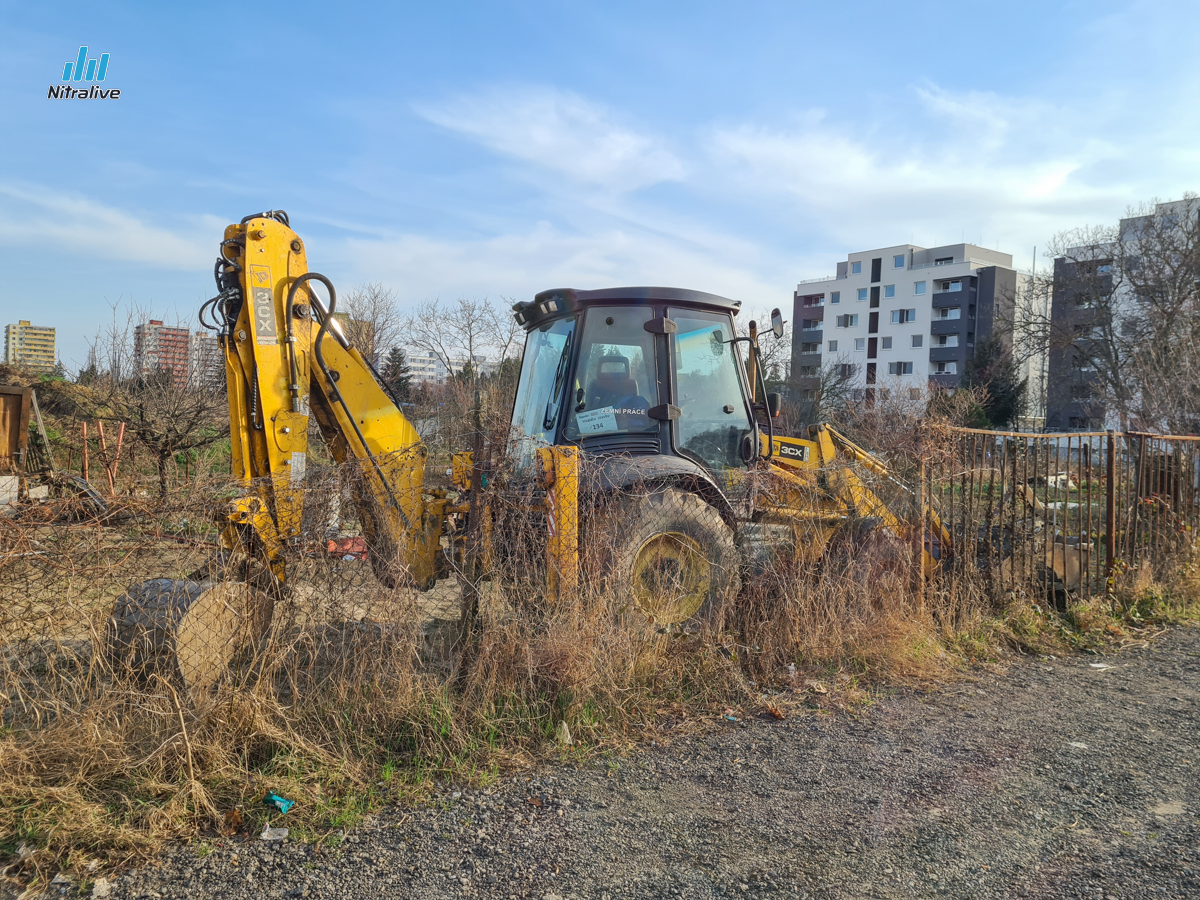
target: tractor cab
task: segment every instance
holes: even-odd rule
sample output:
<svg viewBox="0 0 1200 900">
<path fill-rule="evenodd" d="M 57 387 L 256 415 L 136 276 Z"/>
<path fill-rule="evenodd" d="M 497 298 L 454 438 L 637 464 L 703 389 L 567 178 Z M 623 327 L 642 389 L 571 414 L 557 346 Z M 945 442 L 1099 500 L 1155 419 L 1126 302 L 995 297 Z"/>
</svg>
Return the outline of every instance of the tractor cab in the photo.
<svg viewBox="0 0 1200 900">
<path fill-rule="evenodd" d="M 759 431 L 751 388 L 734 322 L 740 303 L 711 294 L 672 288 L 636 287 L 588 291 L 557 289 L 539 293 L 532 302 L 516 303 L 513 314 L 528 334 L 511 422 L 515 437 L 525 445 L 520 455 L 527 460 L 538 445 L 577 445 L 586 455 L 674 457 L 673 469 L 693 469 L 722 485 L 731 469 L 744 468 L 758 455 Z"/>
</svg>

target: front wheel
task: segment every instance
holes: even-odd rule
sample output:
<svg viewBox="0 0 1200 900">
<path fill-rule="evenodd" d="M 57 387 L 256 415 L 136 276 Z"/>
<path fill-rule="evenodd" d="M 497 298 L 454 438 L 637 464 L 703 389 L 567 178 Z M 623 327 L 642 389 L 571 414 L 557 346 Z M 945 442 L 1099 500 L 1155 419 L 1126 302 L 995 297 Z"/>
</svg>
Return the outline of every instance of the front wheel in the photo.
<svg viewBox="0 0 1200 900">
<path fill-rule="evenodd" d="M 709 620 L 739 588 L 739 559 L 731 529 L 712 506 L 694 493 L 668 488 L 657 492 L 625 495 L 611 503 L 597 519 L 588 539 L 617 598 L 630 604 L 654 624 L 670 626 Z"/>
</svg>

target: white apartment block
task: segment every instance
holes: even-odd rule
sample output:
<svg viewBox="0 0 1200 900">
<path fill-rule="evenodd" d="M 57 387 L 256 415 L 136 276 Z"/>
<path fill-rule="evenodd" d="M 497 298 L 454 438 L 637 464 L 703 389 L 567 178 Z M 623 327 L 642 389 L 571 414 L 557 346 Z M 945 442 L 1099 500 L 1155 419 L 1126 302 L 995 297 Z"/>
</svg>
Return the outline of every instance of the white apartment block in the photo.
<svg viewBox="0 0 1200 900">
<path fill-rule="evenodd" d="M 836 276 L 801 281 L 794 294 L 792 374 L 801 400 L 814 398 L 824 371 L 828 377 L 831 365 L 858 398 L 870 397 L 875 387 L 919 389 L 928 383 L 956 387 L 978 341 L 991 336 L 1000 319 L 1008 316 L 1019 286 L 1011 255 L 962 243 L 933 248 L 905 244 L 853 253 L 837 265 Z"/>
<path fill-rule="evenodd" d="M 451 374 L 441 358 L 412 348 L 405 348 L 406 361 L 414 382 L 435 383 L 444 383 Z M 475 368 L 478 374 L 492 376 L 498 371 L 498 363 L 487 360 L 484 356 L 477 354 L 473 357 Z M 466 356 L 450 359 L 455 374 L 466 365 Z"/>
</svg>

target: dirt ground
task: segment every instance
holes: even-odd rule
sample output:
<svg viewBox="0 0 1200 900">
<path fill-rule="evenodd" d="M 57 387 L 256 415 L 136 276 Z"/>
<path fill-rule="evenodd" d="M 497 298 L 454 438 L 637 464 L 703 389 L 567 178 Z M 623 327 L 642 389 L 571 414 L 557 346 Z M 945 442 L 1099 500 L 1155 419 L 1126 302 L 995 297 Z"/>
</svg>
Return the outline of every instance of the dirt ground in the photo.
<svg viewBox="0 0 1200 900">
<path fill-rule="evenodd" d="M 718 721 L 714 730 L 583 765 L 550 765 L 476 791 L 446 786 L 439 805 L 415 810 L 388 810 L 354 831 L 338 847 L 319 849 L 294 843 L 226 842 L 205 855 L 195 847 L 178 847 L 153 864 L 98 887 L 97 895 L 119 898 L 506 898 L 743 897 L 1180 898 L 1200 896 L 1200 630 L 1171 631 L 1151 646 L 1105 657 L 1027 658 L 930 691 L 886 691 L 858 715 L 802 713 L 781 721 Z"/>
</svg>

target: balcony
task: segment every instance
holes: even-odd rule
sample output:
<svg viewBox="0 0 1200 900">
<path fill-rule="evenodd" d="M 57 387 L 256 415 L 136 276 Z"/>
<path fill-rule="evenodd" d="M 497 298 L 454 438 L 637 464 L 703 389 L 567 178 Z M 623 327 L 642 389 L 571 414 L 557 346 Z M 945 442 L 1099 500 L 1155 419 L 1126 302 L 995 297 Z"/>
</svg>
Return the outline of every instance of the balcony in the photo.
<svg viewBox="0 0 1200 900">
<path fill-rule="evenodd" d="M 931 295 L 931 303 L 934 308 L 940 308 L 958 306 L 963 306 L 964 316 L 966 313 L 966 306 L 970 303 L 975 302 L 976 297 L 973 291 L 964 290 L 956 292 L 936 292 Z"/>
<path fill-rule="evenodd" d="M 930 347 L 929 356 L 930 362 L 954 361 L 964 362 L 966 356 L 965 352 L 966 348 L 961 346 L 951 347 L 935 347 Z"/>
<path fill-rule="evenodd" d="M 836 276 L 828 276 L 824 277 L 805 279 L 796 283 L 800 285 L 807 284 L 811 284 L 836 280 Z"/>
<path fill-rule="evenodd" d="M 933 335 L 960 334 L 960 344 L 965 343 L 965 333 L 970 320 L 963 319 L 940 319 L 934 318 L 931 323 L 930 332 Z"/>
<path fill-rule="evenodd" d="M 973 266 L 986 267 L 999 265 L 999 263 L 993 261 L 970 257 L 957 258 L 947 262 L 931 262 L 911 265 L 908 269 L 913 270 L 932 268 L 940 268 L 967 263 Z"/>
</svg>

